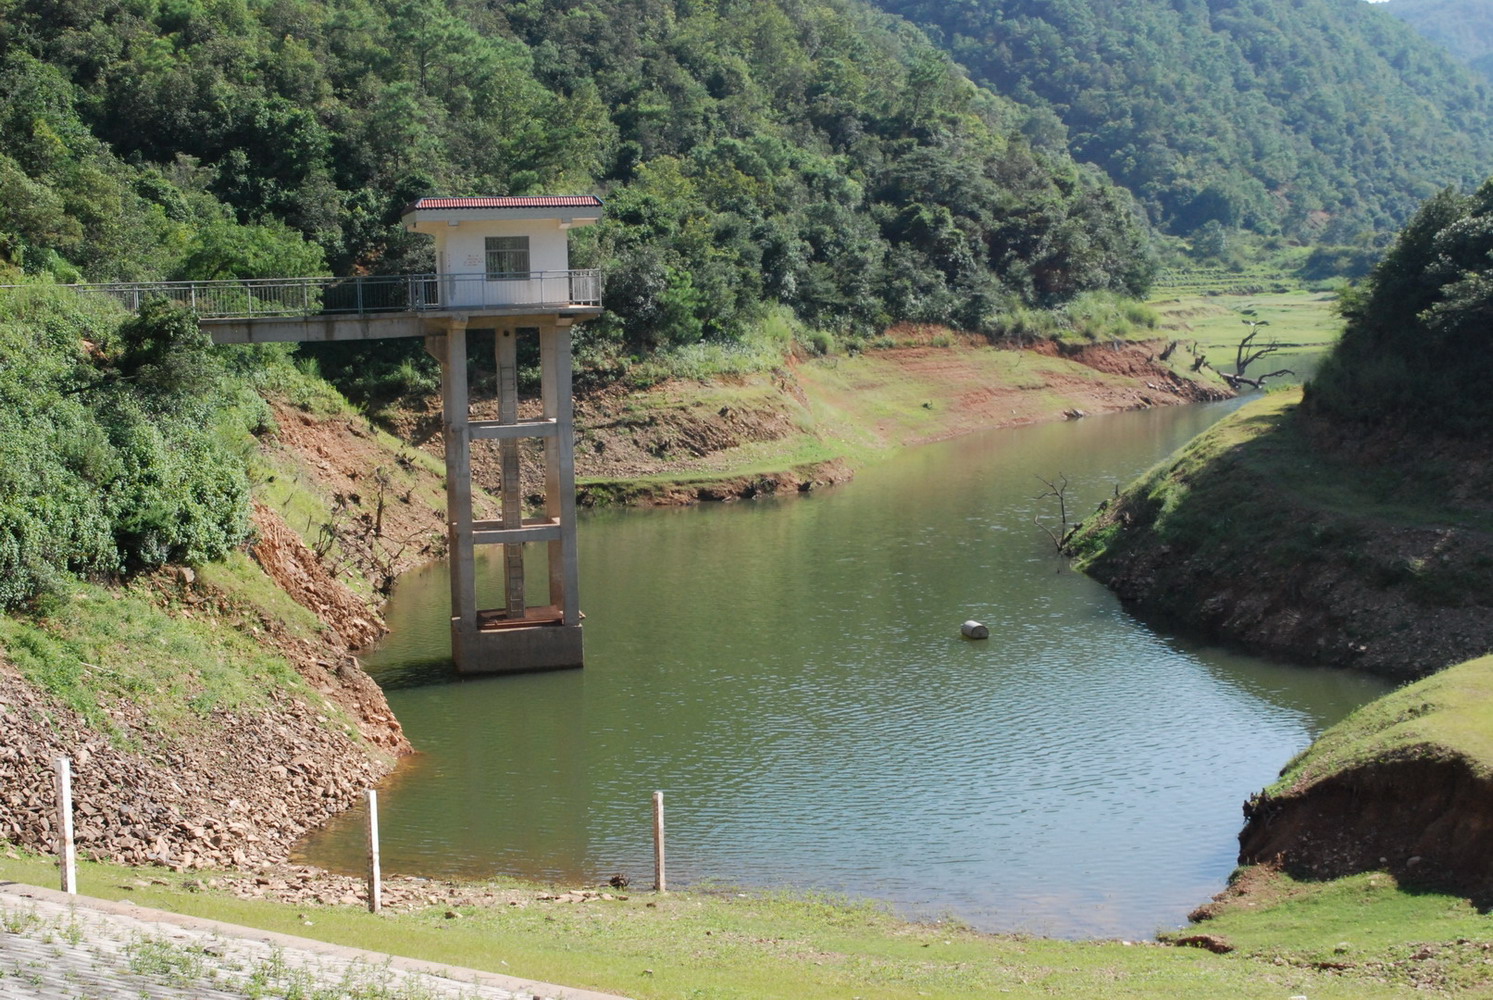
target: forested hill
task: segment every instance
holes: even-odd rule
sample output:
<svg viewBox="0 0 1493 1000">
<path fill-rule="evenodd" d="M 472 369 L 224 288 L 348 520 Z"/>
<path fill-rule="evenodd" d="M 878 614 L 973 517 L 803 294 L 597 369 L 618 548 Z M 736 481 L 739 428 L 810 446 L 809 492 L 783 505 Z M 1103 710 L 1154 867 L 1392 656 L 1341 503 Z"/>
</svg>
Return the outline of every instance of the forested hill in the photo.
<svg viewBox="0 0 1493 1000">
<path fill-rule="evenodd" d="M 1401 19 L 1421 34 L 1449 51 L 1454 57 L 1470 66 L 1485 77 L 1493 78 L 1493 7 L 1484 0 L 1389 0 L 1380 8 Z"/>
<path fill-rule="evenodd" d="M 870 332 L 894 320 L 942 321 L 977 330 L 1003 305 L 1055 303 L 1086 289 L 1140 290 L 1151 275 L 1143 223 L 1126 193 L 1057 148 L 1035 152 L 1017 129 L 1021 114 L 972 85 L 918 30 L 852 0 L 327 0 L 0 0 L 0 267 L 67 278 L 191 278 L 429 267 L 426 251 L 398 229 L 398 208 L 417 194 L 598 192 L 608 200 L 608 222 L 579 236 L 575 263 L 607 269 L 609 315 L 588 332 L 631 350 L 737 336 L 778 302 L 823 329 Z"/>
<path fill-rule="evenodd" d="M 1028 131 L 1047 146 L 1068 145 L 1078 159 L 1098 163 L 1145 202 L 1157 223 L 1186 234 L 1210 223 L 1346 242 L 1364 228 L 1397 228 L 1422 200 L 1444 185 L 1475 185 L 1493 158 L 1493 108 L 1487 88 L 1436 46 L 1363 0 L 908 0 L 879 0 L 882 6 L 927 27 L 980 82 L 1035 109 Z"/>
</svg>

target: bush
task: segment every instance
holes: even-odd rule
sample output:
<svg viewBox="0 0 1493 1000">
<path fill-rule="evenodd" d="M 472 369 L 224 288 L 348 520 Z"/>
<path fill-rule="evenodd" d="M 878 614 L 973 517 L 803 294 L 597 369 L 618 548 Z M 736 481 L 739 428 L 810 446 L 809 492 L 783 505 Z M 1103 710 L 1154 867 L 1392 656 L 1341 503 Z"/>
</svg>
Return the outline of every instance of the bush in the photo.
<svg viewBox="0 0 1493 1000">
<path fill-rule="evenodd" d="M 221 556 L 248 535 L 249 482 L 243 460 L 227 445 L 223 429 L 233 413 L 252 423 L 263 418 L 243 403 L 244 384 L 230 376 L 187 314 L 160 306 L 114 329 L 96 306 L 69 292 L 56 291 L 0 303 L 9 319 L 0 323 L 0 608 L 12 607 L 43 593 L 66 573 L 87 576 L 118 574 L 174 561 L 198 562 Z"/>
<path fill-rule="evenodd" d="M 1344 294 L 1340 308 L 1347 322 L 1341 340 L 1306 389 L 1310 411 L 1363 423 L 1398 424 L 1413 430 L 1485 437 L 1493 423 L 1493 396 L 1486 390 L 1493 378 L 1493 352 L 1489 351 L 1493 320 L 1493 183 L 1492 179 L 1471 196 L 1445 190 L 1427 202 L 1386 253 L 1363 288 Z"/>
</svg>

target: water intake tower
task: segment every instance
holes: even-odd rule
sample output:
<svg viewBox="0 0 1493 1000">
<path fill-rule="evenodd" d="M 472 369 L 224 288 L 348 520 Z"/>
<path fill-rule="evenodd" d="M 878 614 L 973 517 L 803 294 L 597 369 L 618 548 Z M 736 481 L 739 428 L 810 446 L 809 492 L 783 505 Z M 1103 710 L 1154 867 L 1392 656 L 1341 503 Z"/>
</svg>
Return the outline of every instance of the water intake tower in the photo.
<svg viewBox="0 0 1493 1000">
<path fill-rule="evenodd" d="M 502 197 L 423 197 L 402 210 L 404 228 L 433 237 L 437 271 L 428 274 L 318 278 L 276 278 L 74 285 L 78 292 L 106 294 L 137 311 L 145 301 L 163 298 L 195 311 L 202 328 L 217 343 L 337 341 L 419 336 L 441 365 L 451 601 L 451 649 L 457 669 L 466 673 L 518 672 L 583 666 L 576 549 L 571 332 L 575 324 L 601 315 L 601 273 L 569 268 L 568 232 L 599 221 L 603 203 L 595 196 L 506 196 Z M 490 338 L 496 359 L 497 417 L 473 420 L 468 356 L 483 338 Z M 496 447 L 499 472 L 497 517 L 475 518 L 472 458 L 475 447 Z M 487 544 L 501 547 L 501 604 L 495 608 L 478 608 L 476 548 Z M 537 340 L 542 403 L 539 414 L 519 419 L 518 382 L 521 339 L 531 355 Z M 543 465 L 543 510 L 525 518 L 522 472 L 524 451 Z M 527 603 L 526 552 L 546 546 L 547 588 L 542 604 Z"/>
</svg>

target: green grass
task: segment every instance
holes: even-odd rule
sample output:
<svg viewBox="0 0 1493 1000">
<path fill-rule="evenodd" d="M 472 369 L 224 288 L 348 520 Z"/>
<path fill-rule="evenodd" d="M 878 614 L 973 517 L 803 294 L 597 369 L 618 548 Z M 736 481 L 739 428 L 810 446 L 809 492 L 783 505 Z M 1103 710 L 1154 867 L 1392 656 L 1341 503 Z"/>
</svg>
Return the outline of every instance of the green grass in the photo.
<svg viewBox="0 0 1493 1000">
<path fill-rule="evenodd" d="M 1121 504 L 1138 515 L 1130 522 L 1146 526 L 1146 534 L 1122 529 L 1114 519 L 1104 516 L 1091 517 L 1072 540 L 1081 570 L 1125 545 L 1150 544 L 1152 537 L 1204 559 L 1225 558 L 1227 549 L 1253 548 L 1298 527 L 1274 516 L 1273 498 L 1257 490 L 1239 489 L 1239 480 L 1249 478 L 1248 464 L 1273 463 L 1273 455 L 1264 458 L 1252 452 L 1273 442 L 1270 435 L 1283 427 L 1285 415 L 1297 400 L 1285 392 L 1264 397 L 1225 419 L 1146 473 L 1127 489 Z"/>
<path fill-rule="evenodd" d="M 329 629 L 313 612 L 297 603 L 283 590 L 278 587 L 244 551 L 234 551 L 223 560 L 198 566 L 196 573 L 200 581 L 223 594 L 241 607 L 248 608 L 283 627 L 293 636 L 310 640 L 323 636 Z"/>
<path fill-rule="evenodd" d="M 216 349 L 227 358 L 245 369 L 261 394 L 282 399 L 304 411 L 321 417 L 354 415 L 357 410 L 337 389 L 316 373 L 314 363 L 297 362 L 295 344 L 227 345 Z"/>
<path fill-rule="evenodd" d="M 1261 397 L 1219 423 L 1147 473 L 1127 490 L 1122 503 L 1146 531 L 1122 531 L 1110 516 L 1092 517 L 1073 541 L 1083 569 L 1103 558 L 1112 546 L 1167 544 L 1222 567 L 1240 552 L 1267 552 L 1284 565 L 1320 553 L 1324 546 L 1361 558 L 1364 568 L 1385 584 L 1410 583 L 1412 594 L 1432 603 L 1454 601 L 1469 589 L 1493 584 L 1493 566 L 1390 565 L 1358 544 L 1387 525 L 1401 528 L 1454 527 L 1482 532 L 1493 531 L 1493 516 L 1464 504 L 1444 485 L 1446 474 L 1433 455 L 1391 463 L 1364 463 L 1352 455 L 1316 448 L 1294 415 L 1302 394 L 1294 388 Z"/>
<path fill-rule="evenodd" d="M 1301 279 L 1284 265 L 1284 261 L 1275 261 L 1245 263 L 1236 267 L 1191 265 L 1166 269 L 1159 275 L 1152 292 L 1153 298 L 1162 298 L 1182 295 L 1201 295 L 1205 296 L 1274 294 L 1285 293 L 1301 286 Z"/>
<path fill-rule="evenodd" d="M 57 594 L 33 617 L 0 616 L 0 653 L 27 679 L 78 712 L 94 729 L 119 737 L 107 711 L 122 699 L 140 706 L 152 727 L 172 733 L 191 733 L 213 710 L 265 706 L 277 690 L 304 690 L 300 676 L 283 658 L 208 615 L 189 617 L 160 608 L 138 589 L 113 589 L 75 581 Z M 228 565 L 218 575 L 247 575 L 247 567 Z"/>
<path fill-rule="evenodd" d="M 1293 291 L 1267 294 L 1206 296 L 1193 293 L 1159 294 L 1148 303 L 1160 315 L 1155 333 L 1188 346 L 1172 356 L 1173 365 L 1191 366 L 1191 349 L 1195 346 L 1216 370 L 1234 372 L 1237 344 L 1250 333 L 1249 321 L 1269 324 L 1261 328 L 1256 343 L 1279 342 L 1281 350 L 1258 361 L 1245 374 L 1257 375 L 1287 367 L 1301 374 L 1313 371 L 1324 349 L 1337 342 L 1343 322 L 1336 312 L 1337 295 L 1329 292 Z"/>
<path fill-rule="evenodd" d="M 1060 306 L 1049 309 L 1018 307 L 998 314 L 990 333 L 993 339 L 1026 342 L 1037 340 L 1055 340 L 1072 343 L 1089 343 L 1153 339 L 1157 334 L 1159 312 L 1151 306 L 1110 292 L 1084 292 Z"/>
<path fill-rule="evenodd" d="M 1191 464 L 1198 469 L 1213 454 L 1225 449 L 1244 469 L 1277 486 L 1280 492 L 1336 519 L 1373 519 L 1411 527 L 1456 525 L 1481 530 L 1493 530 L 1493 518 L 1461 502 L 1444 484 L 1451 470 L 1442 468 L 1434 455 L 1421 455 L 1407 461 L 1365 463 L 1354 454 L 1341 454 L 1316 448 L 1293 416 L 1302 396 L 1299 390 L 1283 390 L 1245 408 L 1219 428 L 1219 440 L 1207 434 L 1191 456 Z"/>
<path fill-rule="evenodd" d="M 837 348 L 833 333 L 808 328 L 786 307 L 779 305 L 771 308 L 736 341 L 706 341 L 659 350 L 644 357 L 630 359 L 626 364 L 626 380 L 633 388 L 644 389 L 672 379 L 706 380 L 765 372 L 781 366 L 796 344 L 801 344 L 808 353 L 831 353 Z"/>
<path fill-rule="evenodd" d="M 1325 777 L 1372 761 L 1420 756 L 1463 758 L 1479 776 L 1493 776 L 1493 656 L 1486 656 L 1448 668 L 1367 704 L 1333 727 L 1288 764 L 1281 777 L 1266 793 L 1278 795 L 1303 789 Z"/>
<path fill-rule="evenodd" d="M 1490 996 L 1489 960 L 1493 958 L 1493 917 L 1478 912 L 1466 899 L 1437 893 L 1404 890 L 1388 872 L 1373 872 L 1322 882 L 1302 882 L 1280 873 L 1245 872 L 1256 886 L 1248 906 L 1234 905 L 1187 933 L 1205 933 L 1223 938 L 1245 958 L 1307 967 L 1340 968 L 1344 977 L 1370 976 L 1407 988 L 1419 983 L 1430 995 Z"/>
<path fill-rule="evenodd" d="M 1270 324 L 1261 333 L 1261 340 L 1275 339 L 1285 344 L 1323 346 L 1336 342 L 1342 323 L 1335 311 L 1336 294 L 1300 291 L 1264 295 L 1203 297 L 1195 296 L 1176 296 L 1152 299 L 1151 305 L 1161 315 L 1157 329 L 1174 337 L 1197 341 L 1200 347 L 1212 351 L 1230 350 L 1249 330 L 1246 320 Z"/>
<path fill-rule="evenodd" d="M 1458 937 L 1487 936 L 1486 927 L 1453 900 L 1388 891 L 1366 908 L 1350 886 L 1340 896 L 1295 900 L 1274 925 L 1261 922 L 1257 913 L 1221 918 L 1204 929 L 1227 933 L 1241 950 L 1228 955 L 1142 943 L 1078 942 L 979 934 L 951 922 L 909 925 L 874 905 L 799 895 L 722 892 L 632 893 L 629 899 L 578 904 L 533 902 L 489 910 L 463 906 L 453 920 L 443 906 L 416 913 L 371 915 L 357 908 L 293 906 L 183 890 L 185 876 L 86 863 L 79 869 L 82 893 L 374 950 L 637 997 L 742 1000 L 762 998 L 899 1000 L 925 997 L 967 1000 L 971 997 L 1174 998 L 1405 998 L 1422 995 L 1404 977 L 1381 983 L 1382 972 L 1365 965 L 1368 956 L 1391 958 L 1414 941 L 1454 942 Z M 0 876 L 36 884 L 54 884 L 53 868 L 43 858 L 0 856 Z M 1316 955 L 1346 938 L 1360 948 L 1353 968 L 1328 972 L 1310 967 Z M 1479 954 L 1455 970 L 1464 995 L 1485 995 L 1488 974 Z M 1387 928 L 1411 915 L 1403 936 Z"/>
</svg>

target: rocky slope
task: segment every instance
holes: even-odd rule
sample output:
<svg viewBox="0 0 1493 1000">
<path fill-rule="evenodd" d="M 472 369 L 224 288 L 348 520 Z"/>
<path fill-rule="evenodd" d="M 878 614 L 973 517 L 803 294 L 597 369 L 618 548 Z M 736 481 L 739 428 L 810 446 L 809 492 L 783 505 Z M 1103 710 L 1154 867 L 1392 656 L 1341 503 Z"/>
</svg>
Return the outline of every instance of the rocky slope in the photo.
<svg viewBox="0 0 1493 1000">
<path fill-rule="evenodd" d="M 271 688 L 260 704 L 215 710 L 185 726 L 165 728 L 135 701 L 125 698 L 107 700 L 105 728 L 26 678 L 0 655 L 0 838 L 38 850 L 52 850 L 55 818 L 52 761 L 66 755 L 73 762 L 77 844 L 81 853 L 133 864 L 156 863 L 183 868 L 255 865 L 286 860 L 294 840 L 329 816 L 354 804 L 410 747 L 377 685 L 363 672 L 336 631 L 309 639 L 182 569 L 148 581 L 163 604 L 170 602 L 213 630 L 233 629 L 253 633 L 295 667 L 300 680 L 291 689 Z M 365 613 L 348 619 L 362 635 L 370 624 Z"/>
<path fill-rule="evenodd" d="M 264 443 L 265 458 L 277 469 L 266 486 L 294 479 L 297 499 L 323 511 L 320 526 L 308 520 L 306 532 L 326 544 L 318 554 L 282 515 L 293 497 L 271 505 L 264 490 L 252 513 L 257 538 L 247 549 L 263 589 L 278 590 L 315 615 L 315 627 L 296 626 L 267 604 L 217 581 L 224 574 L 181 567 L 136 580 L 130 591 L 166 616 L 189 620 L 209 634 L 238 633 L 294 668 L 289 686 L 266 684 L 259 702 L 165 725 L 145 706 L 151 696 L 99 695 L 105 722 L 84 716 L 63 697 L 28 679 L 0 647 L 0 840 L 51 851 L 55 815 L 52 762 L 60 754 L 73 759 L 77 843 L 81 853 L 133 864 L 157 863 L 181 868 L 247 866 L 285 861 L 296 838 L 355 802 L 411 748 L 379 688 L 351 654 L 386 631 L 370 595 L 349 588 L 353 569 L 395 571 L 420 559 L 441 529 L 438 476 L 426 466 L 398 467 L 394 451 L 357 417 L 318 417 L 281 405 L 275 412 L 280 431 Z M 85 643 L 69 637 L 67 620 L 43 617 L 35 623 L 80 660 Z M 385 467 L 395 470 L 364 497 L 356 487 Z M 378 503 L 389 509 L 373 531 Z"/>
<path fill-rule="evenodd" d="M 69 756 L 73 762 L 76 840 L 80 854 L 135 864 L 155 863 L 182 868 L 254 865 L 285 860 L 295 839 L 333 814 L 352 805 L 391 766 L 388 754 L 371 754 L 368 743 L 329 724 L 325 708 L 298 698 L 283 698 L 261 711 L 216 713 L 204 721 L 200 732 L 175 737 L 152 730 L 122 706 L 113 720 L 130 741 L 122 747 L 23 680 L 12 668 L 0 661 L 0 723 L 7 735 L 0 747 L 0 838 L 37 850 L 52 850 L 56 812 L 51 763 L 55 756 Z M 329 680 L 355 691 L 367 681 L 354 662 L 347 661 L 324 671 Z M 402 747 L 402 739 L 387 719 L 384 742 Z"/>
</svg>

